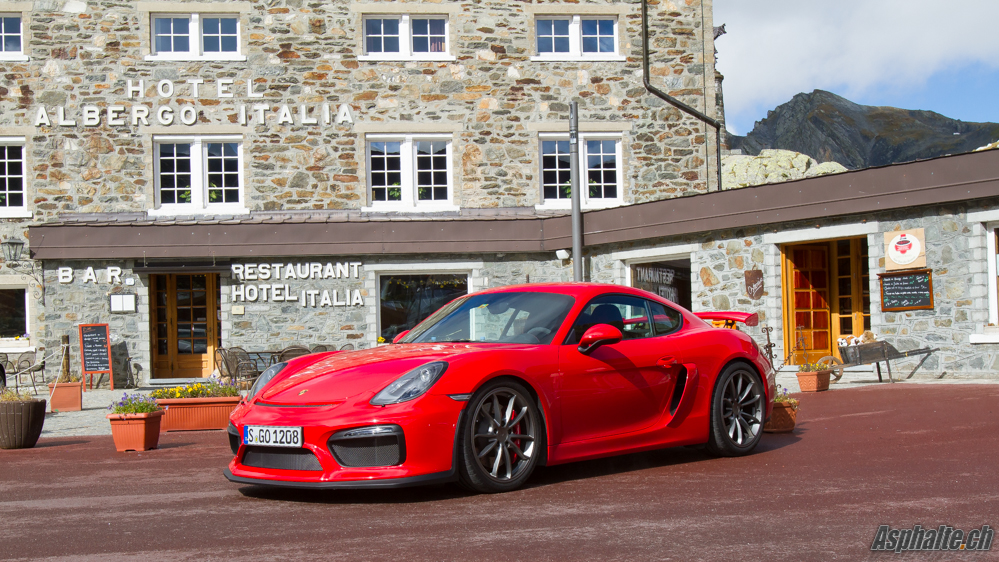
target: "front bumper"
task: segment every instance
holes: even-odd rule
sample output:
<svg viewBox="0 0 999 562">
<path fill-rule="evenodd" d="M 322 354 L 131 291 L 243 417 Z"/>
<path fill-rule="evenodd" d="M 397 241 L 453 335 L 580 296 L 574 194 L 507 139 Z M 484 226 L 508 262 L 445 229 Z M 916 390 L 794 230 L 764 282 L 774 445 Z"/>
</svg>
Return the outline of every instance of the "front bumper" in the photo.
<svg viewBox="0 0 999 562">
<path fill-rule="evenodd" d="M 227 479 L 236 483 L 305 488 L 394 488 L 454 480 L 455 476 L 454 464 L 455 438 L 461 412 L 465 405 L 446 396 L 426 395 L 412 402 L 383 407 L 372 406 L 365 401 L 326 406 L 302 407 L 253 405 L 235 410 L 231 421 L 236 431 L 238 450 L 224 473 Z M 401 462 L 392 466 L 352 467 L 340 465 L 328 442 L 333 435 L 344 430 L 376 425 L 395 425 L 401 427 L 405 446 L 405 455 Z M 253 466 L 242 464 L 248 448 L 239 438 L 245 425 L 303 426 L 303 449 L 315 456 L 311 470 Z"/>
</svg>

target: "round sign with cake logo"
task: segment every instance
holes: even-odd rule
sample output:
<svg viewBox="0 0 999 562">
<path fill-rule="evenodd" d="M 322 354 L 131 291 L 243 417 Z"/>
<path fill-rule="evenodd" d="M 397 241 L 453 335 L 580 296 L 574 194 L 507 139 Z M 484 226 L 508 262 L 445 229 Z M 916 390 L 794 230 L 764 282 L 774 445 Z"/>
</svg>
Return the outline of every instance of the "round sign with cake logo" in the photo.
<svg viewBox="0 0 999 562">
<path fill-rule="evenodd" d="M 911 263 L 918 259 L 922 251 L 920 240 L 910 234 L 904 232 L 895 236 L 888 245 L 888 257 L 897 264 L 902 265 L 906 265 Z"/>
</svg>

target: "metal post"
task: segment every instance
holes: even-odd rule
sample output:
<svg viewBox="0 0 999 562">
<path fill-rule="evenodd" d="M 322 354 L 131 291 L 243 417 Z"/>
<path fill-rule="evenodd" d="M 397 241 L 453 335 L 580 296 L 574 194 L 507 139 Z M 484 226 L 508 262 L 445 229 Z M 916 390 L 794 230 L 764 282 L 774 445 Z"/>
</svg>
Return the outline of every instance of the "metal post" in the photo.
<svg viewBox="0 0 999 562">
<path fill-rule="evenodd" d="M 573 282 L 582 282 L 582 225 L 579 171 L 578 128 L 578 103 L 573 100 L 570 104 L 570 171 L 572 215 L 572 239 L 573 249 L 572 253 L 573 263 Z"/>
</svg>

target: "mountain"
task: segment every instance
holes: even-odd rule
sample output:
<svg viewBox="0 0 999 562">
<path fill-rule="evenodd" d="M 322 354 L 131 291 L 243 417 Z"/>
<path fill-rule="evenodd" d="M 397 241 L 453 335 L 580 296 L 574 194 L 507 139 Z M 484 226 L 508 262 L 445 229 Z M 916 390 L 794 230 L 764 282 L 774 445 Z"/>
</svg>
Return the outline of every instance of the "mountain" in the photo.
<svg viewBox="0 0 999 562">
<path fill-rule="evenodd" d="M 948 118 L 935 112 L 860 105 L 826 91 L 816 90 L 796 95 L 788 102 L 769 112 L 766 118 L 756 123 L 752 131 L 744 137 L 729 135 L 729 146 L 755 156 L 765 149 L 785 149 L 806 154 L 820 162 L 837 162 L 852 170 L 972 151 L 999 138 L 999 123 L 970 123 Z"/>
</svg>

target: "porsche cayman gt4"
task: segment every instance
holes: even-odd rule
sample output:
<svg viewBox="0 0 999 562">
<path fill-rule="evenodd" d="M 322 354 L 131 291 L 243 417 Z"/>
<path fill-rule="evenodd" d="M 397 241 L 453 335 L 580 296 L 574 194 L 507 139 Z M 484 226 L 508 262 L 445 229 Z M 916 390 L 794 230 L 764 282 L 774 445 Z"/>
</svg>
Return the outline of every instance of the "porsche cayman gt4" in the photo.
<svg viewBox="0 0 999 562">
<path fill-rule="evenodd" d="M 567 283 L 511 286 L 470 294 L 452 301 L 391 344 L 363 350 L 311 354 L 269 367 L 256 381 L 245 400 L 233 412 L 228 432 L 234 457 L 224 474 L 232 482 L 305 488 L 397 487 L 451 481 L 481 492 L 504 492 L 522 486 L 536 467 L 673 446 L 703 444 L 715 455 L 747 455 L 758 444 L 775 395 L 773 367 L 753 339 L 740 331 L 712 324 L 756 323 L 756 315 L 736 312 L 694 313 L 648 292 L 614 285 Z"/>
</svg>

